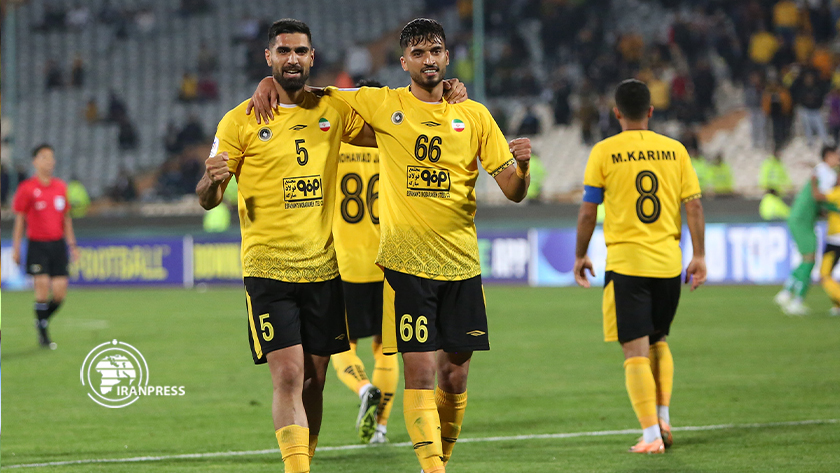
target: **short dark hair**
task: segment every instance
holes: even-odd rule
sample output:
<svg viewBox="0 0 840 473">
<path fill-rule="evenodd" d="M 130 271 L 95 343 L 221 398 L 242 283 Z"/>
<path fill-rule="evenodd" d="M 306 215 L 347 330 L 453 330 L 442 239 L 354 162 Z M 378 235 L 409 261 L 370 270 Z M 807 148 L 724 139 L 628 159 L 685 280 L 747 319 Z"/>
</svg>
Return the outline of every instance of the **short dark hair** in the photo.
<svg viewBox="0 0 840 473">
<path fill-rule="evenodd" d="M 826 155 L 830 152 L 835 152 L 837 151 L 837 147 L 832 145 L 825 145 L 822 147 L 821 154 L 821 158 L 824 162 Z"/>
<path fill-rule="evenodd" d="M 435 20 L 424 18 L 417 18 L 405 25 L 400 34 L 400 46 L 404 49 L 410 46 L 413 46 L 425 41 L 433 42 L 438 41 L 445 45 L 446 40 L 443 26 Z"/>
<path fill-rule="evenodd" d="M 47 143 L 43 143 L 33 148 L 32 152 L 31 157 L 34 158 L 44 149 L 48 149 L 54 152 L 54 150 L 53 146 Z"/>
<path fill-rule="evenodd" d="M 372 87 L 379 88 L 383 87 L 383 84 L 378 81 L 374 79 L 361 79 L 355 83 L 356 87 Z"/>
<path fill-rule="evenodd" d="M 629 120 L 636 121 L 644 119 L 647 115 L 650 108 L 651 96 L 648 87 L 641 81 L 634 79 L 627 79 L 619 84 L 615 93 L 615 103 L 620 112 Z"/>
<path fill-rule="evenodd" d="M 305 34 L 309 40 L 310 46 L 312 42 L 311 32 L 307 24 L 299 20 L 288 18 L 284 18 L 274 22 L 269 29 L 268 34 L 268 43 L 270 48 L 273 44 L 276 37 L 281 34 L 298 33 Z"/>
</svg>

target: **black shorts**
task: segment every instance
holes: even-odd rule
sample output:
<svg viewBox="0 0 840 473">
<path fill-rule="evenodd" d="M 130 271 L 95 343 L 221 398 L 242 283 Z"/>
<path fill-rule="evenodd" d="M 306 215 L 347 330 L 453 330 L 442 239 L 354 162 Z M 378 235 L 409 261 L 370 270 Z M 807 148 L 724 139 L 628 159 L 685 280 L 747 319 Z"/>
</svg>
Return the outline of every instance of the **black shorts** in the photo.
<svg viewBox="0 0 840 473">
<path fill-rule="evenodd" d="M 681 287 L 680 276 L 669 278 L 660 278 L 629 276 L 609 271 L 605 271 L 605 288 L 603 298 L 603 317 L 605 341 L 618 341 L 622 343 L 648 336 L 652 345 L 668 334 L 678 306 Z"/>
<path fill-rule="evenodd" d="M 320 356 L 327 356 L 349 350 L 349 346 L 341 281 L 337 278 L 325 282 L 303 283 L 291 283 L 266 278 L 244 277 L 248 315 L 248 332 L 254 364 L 266 363 L 266 353 L 300 344 L 305 352 Z"/>
<path fill-rule="evenodd" d="M 437 281 L 386 269 L 384 270 L 386 279 L 385 308 L 383 316 L 383 352 L 387 354 L 398 352 L 426 352 L 440 349 L 452 353 L 466 351 L 489 350 L 488 330 L 484 294 L 480 276 L 460 281 Z"/>
<path fill-rule="evenodd" d="M 342 281 L 346 309 L 348 333 L 350 339 L 355 340 L 381 334 L 383 306 L 383 281 L 367 283 L 351 283 Z"/>
<path fill-rule="evenodd" d="M 832 273 L 840 258 L 840 246 L 834 245 L 827 243 L 823 252 L 822 261 L 820 267 L 820 274 L 822 279 L 832 278 Z"/>
<path fill-rule="evenodd" d="M 68 276 L 68 249 L 64 239 L 52 241 L 29 241 L 28 245 L 26 261 L 26 272 L 31 275 L 48 275 L 52 277 L 64 276 Z"/>
</svg>

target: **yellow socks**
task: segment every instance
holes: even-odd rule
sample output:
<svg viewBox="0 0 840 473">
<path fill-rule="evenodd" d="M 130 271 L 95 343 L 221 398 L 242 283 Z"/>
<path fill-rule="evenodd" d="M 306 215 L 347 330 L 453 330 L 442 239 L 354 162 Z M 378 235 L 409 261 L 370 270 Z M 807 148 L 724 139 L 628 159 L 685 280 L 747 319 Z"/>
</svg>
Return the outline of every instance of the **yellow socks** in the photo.
<svg viewBox="0 0 840 473">
<path fill-rule="evenodd" d="M 462 424 L 467 403 L 467 392 L 460 394 L 455 394 L 444 392 L 438 387 L 435 391 L 435 399 L 440 420 L 443 458 L 444 465 L 448 462 L 450 458 L 461 429 Z"/>
<path fill-rule="evenodd" d="M 393 398 L 396 391 L 399 380 L 399 361 L 397 355 L 383 355 L 381 344 L 373 343 L 372 345 L 375 362 L 372 384 L 381 390 L 382 396 L 377 412 L 377 423 L 382 426 L 386 426 L 393 404 Z"/>
<path fill-rule="evenodd" d="M 309 429 L 304 427 L 293 424 L 280 429 L 275 432 L 278 443 L 281 451 L 286 473 L 310 473 L 309 440 Z"/>
<path fill-rule="evenodd" d="M 624 365 L 625 370 L 626 386 L 633 408 L 643 429 L 656 425 L 658 426 L 658 422 L 656 404 L 656 384 L 651 369 L 650 359 L 646 357 L 632 357 L 625 360 Z"/>
<path fill-rule="evenodd" d="M 403 398 L 405 423 L 417 457 L 425 473 L 436 473 L 444 471 L 442 458 L 441 433 L 440 420 L 435 401 L 435 394 L 433 390 L 423 390 L 405 389 Z"/>
<path fill-rule="evenodd" d="M 314 435 L 310 434 L 309 437 L 309 452 L 310 464 L 314 457 L 316 448 L 318 441 L 318 435 Z"/>
<path fill-rule="evenodd" d="M 358 395 L 361 388 L 370 383 L 365 371 L 363 363 L 356 353 L 356 343 L 351 342 L 351 347 L 349 351 L 343 352 L 332 356 L 333 365 L 340 380 L 351 390 Z"/>
<path fill-rule="evenodd" d="M 667 342 L 661 341 L 650 346 L 650 356 L 652 373 L 656 382 L 657 394 L 657 406 L 669 406 L 673 387 L 674 371 L 674 364 L 672 355 Z"/>
</svg>

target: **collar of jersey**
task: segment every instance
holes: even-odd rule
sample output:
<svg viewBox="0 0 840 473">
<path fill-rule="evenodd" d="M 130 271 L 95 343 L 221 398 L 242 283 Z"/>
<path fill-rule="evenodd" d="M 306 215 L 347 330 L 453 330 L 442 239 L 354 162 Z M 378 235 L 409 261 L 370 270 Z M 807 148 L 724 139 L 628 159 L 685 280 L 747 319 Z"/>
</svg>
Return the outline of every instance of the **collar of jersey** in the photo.
<svg viewBox="0 0 840 473">
<path fill-rule="evenodd" d="M 412 99 L 416 100 L 415 101 L 425 105 L 432 106 L 441 106 L 447 104 L 446 100 L 442 98 L 440 102 L 429 102 L 423 101 L 418 98 L 414 96 L 410 89 L 410 85 L 405 88 L 405 92 L 409 95 L 410 95 Z"/>
</svg>

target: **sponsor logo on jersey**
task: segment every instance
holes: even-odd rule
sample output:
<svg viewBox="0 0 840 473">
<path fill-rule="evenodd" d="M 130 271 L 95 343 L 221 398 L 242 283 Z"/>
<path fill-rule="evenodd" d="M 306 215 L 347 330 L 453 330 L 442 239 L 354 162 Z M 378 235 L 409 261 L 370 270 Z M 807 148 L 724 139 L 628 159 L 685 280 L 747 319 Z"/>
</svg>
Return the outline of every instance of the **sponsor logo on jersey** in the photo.
<svg viewBox="0 0 840 473">
<path fill-rule="evenodd" d="M 391 120 L 393 124 L 397 125 L 401 124 L 404 120 L 404 116 L 403 112 L 399 111 L 395 111 L 391 116 Z"/>
<path fill-rule="evenodd" d="M 407 189 L 417 191 L 450 191 L 450 178 L 448 170 L 429 167 L 415 166 L 407 166 Z"/>
<path fill-rule="evenodd" d="M 459 119 L 453 119 L 451 125 L 453 130 L 457 131 L 455 132 L 460 132 L 464 131 L 465 127 L 465 126 L 464 122 Z"/>
<path fill-rule="evenodd" d="M 441 125 L 442 124 L 432 121 L 426 121 L 421 123 L 429 127 L 436 127 Z"/>
<path fill-rule="evenodd" d="M 285 208 L 319 207 L 323 205 L 323 197 L 322 180 L 320 175 L 305 176 L 285 178 L 283 180 Z"/>
<path fill-rule="evenodd" d="M 289 130 L 299 131 L 307 127 L 307 125 L 303 124 L 299 124 L 289 128 Z"/>
<path fill-rule="evenodd" d="M 331 125 L 329 121 L 325 118 L 321 118 L 318 123 L 319 127 L 322 131 L 328 131 L 331 127 Z"/>
<path fill-rule="evenodd" d="M 268 141 L 272 136 L 272 132 L 268 127 L 264 127 L 259 130 L 258 135 L 259 139 L 264 142 Z"/>
</svg>

